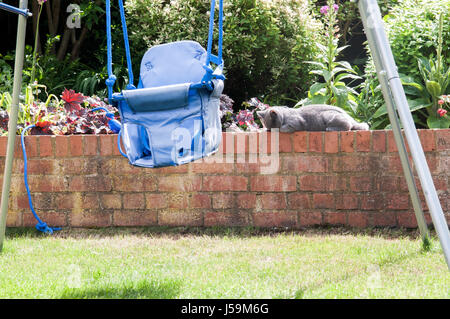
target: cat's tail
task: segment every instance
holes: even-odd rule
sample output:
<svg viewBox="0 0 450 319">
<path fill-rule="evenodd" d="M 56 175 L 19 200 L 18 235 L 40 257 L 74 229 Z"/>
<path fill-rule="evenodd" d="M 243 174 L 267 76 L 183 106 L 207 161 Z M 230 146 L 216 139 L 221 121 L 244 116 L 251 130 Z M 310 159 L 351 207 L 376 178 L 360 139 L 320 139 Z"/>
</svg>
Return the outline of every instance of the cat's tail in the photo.
<svg viewBox="0 0 450 319">
<path fill-rule="evenodd" d="M 368 124 L 363 122 L 364 123 L 355 122 L 352 127 L 351 130 L 369 130 L 369 126 Z"/>
</svg>

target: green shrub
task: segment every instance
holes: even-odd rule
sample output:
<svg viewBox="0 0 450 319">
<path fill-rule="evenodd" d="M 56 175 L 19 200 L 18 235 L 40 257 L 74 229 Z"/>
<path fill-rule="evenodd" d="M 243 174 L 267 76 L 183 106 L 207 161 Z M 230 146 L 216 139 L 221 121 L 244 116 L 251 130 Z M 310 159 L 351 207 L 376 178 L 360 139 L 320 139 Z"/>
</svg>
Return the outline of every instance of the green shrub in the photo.
<svg viewBox="0 0 450 319">
<path fill-rule="evenodd" d="M 447 65 L 450 65 L 450 0 L 434 0 L 430 1 L 408 0 L 398 0 L 399 3 L 390 10 L 389 14 L 384 17 L 385 25 L 392 50 L 399 72 L 403 78 L 407 78 L 409 82 L 421 83 L 422 81 L 418 64 L 418 59 L 434 59 L 436 56 L 436 49 L 438 41 L 439 21 L 439 15 L 443 12 L 443 43 L 442 54 Z M 376 129 L 389 127 L 389 123 L 386 112 L 378 112 L 382 116 L 377 116 L 373 121 L 372 129 Z M 427 128 L 426 119 L 422 113 L 414 108 L 414 104 L 409 106 L 416 112 L 413 115 L 417 127 L 422 128 Z M 368 106 L 372 109 L 378 109 L 384 104 L 381 98 L 381 92 L 378 88 Z M 373 62 L 370 58 L 365 70 L 368 78 L 373 78 L 375 74 L 375 69 L 373 66 Z M 407 95 L 411 88 L 404 87 Z"/>
<path fill-rule="evenodd" d="M 224 4 L 225 15 L 224 26 L 224 56 L 227 80 L 225 92 L 237 101 L 236 105 L 252 96 L 262 97 L 266 103 L 275 103 L 292 104 L 305 95 L 314 78 L 309 72 L 312 67 L 302 62 L 312 60 L 317 53 L 316 43 L 322 41 L 319 31 L 323 27 L 311 14 L 309 0 L 275 0 L 271 1 L 253 0 L 226 0 Z M 150 46 L 162 43 L 187 39 L 194 40 L 206 47 L 208 28 L 210 0 L 176 0 L 172 1 L 158 0 L 130 0 L 125 3 L 128 15 L 131 45 L 134 51 L 134 63 L 136 64 Z"/>
</svg>

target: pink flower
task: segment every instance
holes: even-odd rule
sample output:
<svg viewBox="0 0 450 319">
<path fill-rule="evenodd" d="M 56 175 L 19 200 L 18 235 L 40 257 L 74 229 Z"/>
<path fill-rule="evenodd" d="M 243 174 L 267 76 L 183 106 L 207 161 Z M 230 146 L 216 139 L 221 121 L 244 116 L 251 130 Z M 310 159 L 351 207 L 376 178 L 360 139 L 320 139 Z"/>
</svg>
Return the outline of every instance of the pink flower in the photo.
<svg viewBox="0 0 450 319">
<path fill-rule="evenodd" d="M 439 106 L 440 105 L 444 104 L 444 99 L 443 101 L 442 99 L 438 101 Z"/>
<path fill-rule="evenodd" d="M 438 113 L 440 117 L 442 117 L 446 115 L 447 111 L 441 108 L 437 110 L 437 114 Z"/>
<path fill-rule="evenodd" d="M 339 6 L 337 4 L 333 4 L 333 9 L 334 7 L 335 12 L 338 12 Z"/>
<path fill-rule="evenodd" d="M 326 6 L 322 6 L 320 9 L 320 13 L 324 14 L 324 15 L 328 13 L 329 7 L 328 5 L 324 5 Z"/>
<path fill-rule="evenodd" d="M 37 1 L 39 5 L 43 5 L 47 0 L 37 0 Z"/>
</svg>

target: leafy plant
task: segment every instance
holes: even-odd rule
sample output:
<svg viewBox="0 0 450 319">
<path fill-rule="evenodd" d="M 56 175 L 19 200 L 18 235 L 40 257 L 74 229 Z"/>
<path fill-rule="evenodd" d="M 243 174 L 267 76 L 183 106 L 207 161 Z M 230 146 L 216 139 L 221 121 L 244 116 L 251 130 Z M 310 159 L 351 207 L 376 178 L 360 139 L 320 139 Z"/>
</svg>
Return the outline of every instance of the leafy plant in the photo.
<svg viewBox="0 0 450 319">
<path fill-rule="evenodd" d="M 448 128 L 450 124 L 448 117 L 441 115 L 438 111 L 440 108 L 440 102 L 445 100 L 441 97 L 448 91 L 450 80 L 450 67 L 447 67 L 442 53 L 443 43 L 443 14 L 440 14 L 439 19 L 438 44 L 436 50 L 436 58 L 432 57 L 428 59 L 421 57 L 417 58 L 418 68 L 423 81 L 416 81 L 413 77 L 402 74 L 400 75 L 407 97 L 408 103 L 416 124 L 418 124 L 423 127 L 434 128 Z M 387 113 L 386 106 L 382 105 L 373 116 L 376 118 L 382 117 Z"/>
<path fill-rule="evenodd" d="M 311 86 L 306 99 L 300 101 L 296 106 L 312 104 L 326 104 L 339 106 L 351 114 L 355 114 L 357 111 L 356 97 L 358 94 L 355 89 L 346 84 L 343 80 L 356 80 L 360 78 L 348 62 L 344 61 L 336 61 L 338 56 L 347 46 L 339 47 L 339 29 L 337 26 L 337 13 L 339 7 L 333 0 L 329 0 L 327 5 L 322 7 L 320 11 L 324 16 L 326 29 L 325 33 L 326 45 L 316 43 L 320 53 L 315 61 L 306 62 L 313 65 L 318 68 L 309 73 L 321 76 L 324 82 L 315 83 Z"/>
<path fill-rule="evenodd" d="M 302 64 L 302 61 L 314 59 L 318 51 L 315 43 L 323 41 L 318 32 L 322 27 L 320 22 L 311 13 L 309 0 L 275 0 L 271 1 L 251 0 L 226 0 L 224 4 L 224 54 L 226 77 L 225 93 L 236 99 L 236 107 L 240 107 L 242 102 L 254 96 L 258 96 L 265 101 L 275 104 L 294 104 L 300 97 L 305 95 L 315 76 L 310 74 L 311 66 Z M 157 44 L 187 39 L 196 41 L 206 47 L 208 32 L 208 16 L 211 0 L 183 0 L 165 1 L 129 0 L 125 3 L 129 25 L 140 26 L 130 30 L 130 39 L 135 59 L 141 57 L 148 48 Z"/>
</svg>

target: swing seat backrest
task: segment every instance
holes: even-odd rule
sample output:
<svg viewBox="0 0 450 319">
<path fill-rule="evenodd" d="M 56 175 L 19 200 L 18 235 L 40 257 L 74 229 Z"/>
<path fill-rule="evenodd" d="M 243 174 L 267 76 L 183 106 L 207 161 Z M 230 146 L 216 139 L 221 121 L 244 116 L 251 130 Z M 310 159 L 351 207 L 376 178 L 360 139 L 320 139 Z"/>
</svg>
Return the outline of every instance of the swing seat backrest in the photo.
<svg viewBox="0 0 450 319">
<path fill-rule="evenodd" d="M 131 163 L 138 166 L 153 167 L 183 164 L 211 154 L 216 151 L 221 141 L 221 125 L 219 115 L 219 100 L 223 87 L 223 80 L 213 80 L 215 90 L 211 92 L 205 88 L 192 89 L 191 85 L 202 81 L 206 74 L 205 64 L 207 56 L 206 50 L 199 44 L 193 41 L 180 41 L 156 46 L 148 50 L 142 59 L 140 73 L 140 82 L 138 89 L 122 91 L 125 100 L 119 103 L 122 122 L 122 136 L 127 156 Z"/>
</svg>

